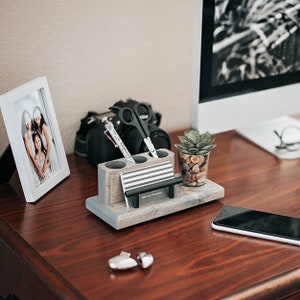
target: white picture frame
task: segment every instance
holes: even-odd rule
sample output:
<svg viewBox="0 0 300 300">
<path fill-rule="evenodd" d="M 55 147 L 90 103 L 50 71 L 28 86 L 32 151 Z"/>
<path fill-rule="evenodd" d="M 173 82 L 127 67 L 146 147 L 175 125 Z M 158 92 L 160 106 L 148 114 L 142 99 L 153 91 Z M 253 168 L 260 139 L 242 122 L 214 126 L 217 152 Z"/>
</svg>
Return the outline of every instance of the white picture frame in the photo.
<svg viewBox="0 0 300 300">
<path fill-rule="evenodd" d="M 24 194 L 26 202 L 34 202 L 39 199 L 46 193 L 68 176 L 70 172 L 53 105 L 48 84 L 46 77 L 39 77 L 20 86 L 0 96 L 0 105 L 10 144 L 18 173 Z"/>
</svg>

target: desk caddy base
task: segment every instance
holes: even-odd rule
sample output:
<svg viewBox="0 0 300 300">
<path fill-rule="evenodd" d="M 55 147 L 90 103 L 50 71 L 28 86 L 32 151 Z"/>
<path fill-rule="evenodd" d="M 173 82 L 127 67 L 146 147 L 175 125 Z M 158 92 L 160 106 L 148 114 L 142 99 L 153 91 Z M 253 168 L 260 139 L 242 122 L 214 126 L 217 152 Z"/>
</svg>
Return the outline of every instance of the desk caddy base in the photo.
<svg viewBox="0 0 300 300">
<path fill-rule="evenodd" d="M 208 180 L 205 186 L 195 188 L 185 187 L 181 185 L 175 186 L 175 198 L 169 198 L 166 196 L 159 199 L 149 201 L 141 202 L 141 206 L 137 209 L 132 207 L 127 208 L 124 204 L 124 202 L 120 202 L 112 204 L 107 204 L 100 200 L 98 195 L 87 199 L 86 202 L 86 208 L 107 223 L 117 230 L 148 221 L 170 214 L 219 199 L 224 198 L 224 188 L 212 181 Z"/>
<path fill-rule="evenodd" d="M 161 166 L 167 165 L 169 169 L 174 170 L 174 153 L 166 149 L 157 150 L 159 158 L 153 158 L 148 153 L 144 153 L 134 156 L 135 164 L 129 164 L 123 159 L 112 161 L 98 165 L 98 195 L 86 199 L 86 208 L 94 214 L 117 230 L 144 222 L 189 208 L 198 205 L 222 198 L 224 197 L 224 188 L 221 186 L 209 180 L 203 187 L 186 187 L 181 184 L 177 184 L 173 186 L 174 192 L 171 198 L 167 191 L 168 188 L 155 189 L 139 195 L 139 204 L 138 208 L 134 207 L 131 197 L 127 199 L 125 204 L 124 194 L 120 177 L 125 172 L 142 174 L 159 168 L 159 172 L 150 177 L 152 181 L 156 175 L 161 176 Z"/>
</svg>

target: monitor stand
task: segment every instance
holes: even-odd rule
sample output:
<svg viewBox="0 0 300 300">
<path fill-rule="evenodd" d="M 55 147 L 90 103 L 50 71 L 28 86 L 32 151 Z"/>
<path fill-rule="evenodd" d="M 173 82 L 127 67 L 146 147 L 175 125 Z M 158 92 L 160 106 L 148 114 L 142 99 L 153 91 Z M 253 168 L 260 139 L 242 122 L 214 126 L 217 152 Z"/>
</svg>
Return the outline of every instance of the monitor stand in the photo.
<svg viewBox="0 0 300 300">
<path fill-rule="evenodd" d="M 300 149 L 296 151 L 288 151 L 284 149 L 275 149 L 280 143 L 279 139 L 274 132 L 275 129 L 280 134 L 285 127 L 290 126 L 294 126 L 299 128 L 299 135 L 295 137 L 294 141 L 300 141 L 300 121 L 294 118 L 288 116 L 284 116 L 279 118 L 260 123 L 250 127 L 236 130 L 238 134 L 254 143 L 263 149 L 274 155 L 280 159 L 293 159 L 300 158 Z"/>
</svg>

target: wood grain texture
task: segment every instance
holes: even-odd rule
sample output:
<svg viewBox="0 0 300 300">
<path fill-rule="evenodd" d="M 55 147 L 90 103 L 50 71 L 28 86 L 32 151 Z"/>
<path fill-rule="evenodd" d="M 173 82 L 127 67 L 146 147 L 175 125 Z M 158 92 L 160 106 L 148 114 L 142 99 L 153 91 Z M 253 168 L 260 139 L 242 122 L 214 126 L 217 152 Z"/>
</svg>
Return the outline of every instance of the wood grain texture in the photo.
<svg viewBox="0 0 300 300">
<path fill-rule="evenodd" d="M 0 259 L 1 281 L 0 295 L 10 295 L 9 291 L 13 291 L 14 296 L 17 294 L 19 299 L 40 299 L 41 297 L 45 299 L 84 299 L 81 294 L 46 261 L 37 253 L 19 236 L 5 223 L 0 218 L 0 233 L 1 231 L 0 245 L 1 261 Z"/>
<path fill-rule="evenodd" d="M 199 206 L 132 227 L 117 231 L 86 210 L 85 199 L 97 194 L 97 170 L 87 163 L 85 159 L 74 155 L 67 156 L 72 174 L 35 204 L 26 204 L 17 181 L 0 187 L 0 216 L 3 223 L 1 227 L 1 235 L 9 229 L 5 244 L 18 257 L 30 256 L 30 269 L 35 269 L 43 277 L 54 276 L 52 288 L 56 287 L 62 294 L 67 293 L 59 283 L 66 281 L 71 290 L 79 297 L 90 299 L 195 299 L 216 299 L 231 296 L 235 299 L 252 298 L 260 293 L 267 299 L 270 294 L 272 299 L 293 295 L 300 291 L 299 281 L 300 247 L 213 231 L 211 227 L 211 221 L 224 204 L 228 204 L 288 215 L 300 217 L 300 160 L 281 161 L 238 137 L 232 131 L 217 135 L 217 148 L 211 153 L 208 177 L 225 188 L 225 197 L 221 200 Z M 154 265 L 149 269 L 143 270 L 139 268 L 124 272 L 110 271 L 107 260 L 122 251 L 131 252 L 134 258 L 139 251 L 149 251 L 154 257 Z M 19 271 L 2 280 L 6 274 L 0 273 L 0 293 L 21 293 L 22 286 L 10 283 L 26 281 L 26 270 L 19 268 L 18 261 L 11 260 L 7 261 L 0 255 L 1 267 L 9 269 L 6 264 Z M 14 247 L 14 241 L 16 237 L 28 245 L 27 250 Z M 50 268 L 39 269 L 41 260 Z M 176 143 L 179 132 L 172 135 L 172 142 Z M 3 286 L 3 282 L 10 282 L 9 287 Z"/>
</svg>

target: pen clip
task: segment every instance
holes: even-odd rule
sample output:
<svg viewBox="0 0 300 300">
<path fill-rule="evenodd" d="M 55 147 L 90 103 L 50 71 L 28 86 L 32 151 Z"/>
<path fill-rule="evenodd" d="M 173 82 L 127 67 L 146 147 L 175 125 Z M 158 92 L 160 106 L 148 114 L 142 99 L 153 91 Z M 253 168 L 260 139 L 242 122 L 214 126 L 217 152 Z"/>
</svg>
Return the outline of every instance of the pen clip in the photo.
<svg viewBox="0 0 300 300">
<path fill-rule="evenodd" d="M 119 135 L 115 129 L 113 124 L 114 123 L 110 122 L 106 117 L 101 120 L 106 124 L 104 126 L 106 130 L 104 132 L 108 139 L 112 141 L 115 147 L 119 148 L 127 162 L 130 163 L 135 164 L 135 162 L 133 158 L 126 147 Z"/>
</svg>

